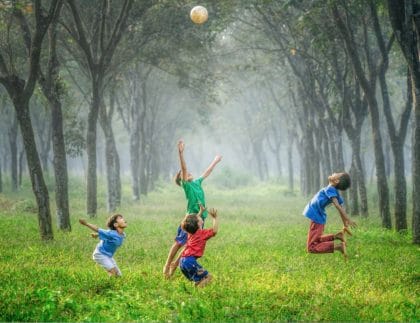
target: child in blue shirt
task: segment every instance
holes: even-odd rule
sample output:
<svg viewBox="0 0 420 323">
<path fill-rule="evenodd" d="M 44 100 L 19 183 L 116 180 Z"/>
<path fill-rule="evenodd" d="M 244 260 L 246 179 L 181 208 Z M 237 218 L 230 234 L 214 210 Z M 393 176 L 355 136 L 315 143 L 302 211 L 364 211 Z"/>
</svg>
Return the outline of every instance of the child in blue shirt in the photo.
<svg viewBox="0 0 420 323">
<path fill-rule="evenodd" d="M 95 225 L 89 223 L 84 219 L 79 220 L 80 224 L 84 225 L 96 232 L 91 235 L 95 238 L 99 237 L 100 241 L 97 245 L 92 256 L 93 260 L 107 270 L 109 276 L 121 276 L 122 274 L 113 257 L 116 251 L 123 243 L 126 236 L 123 230 L 128 226 L 122 215 L 116 214 L 109 218 L 106 225 L 110 230 L 106 230 L 99 228 Z"/>
<path fill-rule="evenodd" d="M 307 251 L 311 253 L 331 253 L 336 250 L 341 252 L 347 258 L 345 233 L 351 235 L 351 231 L 347 228 L 356 226 L 356 223 L 350 220 L 342 206 L 344 202 L 343 198 L 339 195 L 339 190 L 345 190 L 349 188 L 351 183 L 350 177 L 348 173 L 334 173 L 328 177 L 329 185 L 318 192 L 306 206 L 303 212 L 303 214 L 311 220 L 307 241 Z M 340 215 L 344 226 L 342 230 L 335 234 L 323 234 L 327 216 L 325 209 L 330 204 L 334 204 Z M 339 240 L 342 242 L 335 245 L 333 240 Z"/>
</svg>

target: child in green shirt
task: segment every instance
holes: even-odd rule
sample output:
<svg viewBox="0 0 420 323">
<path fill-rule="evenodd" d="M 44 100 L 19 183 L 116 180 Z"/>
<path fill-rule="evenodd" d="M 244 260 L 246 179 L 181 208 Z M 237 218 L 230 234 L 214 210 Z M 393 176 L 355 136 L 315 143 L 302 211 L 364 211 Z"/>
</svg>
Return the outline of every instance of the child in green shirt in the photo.
<svg viewBox="0 0 420 323">
<path fill-rule="evenodd" d="M 203 180 L 208 177 L 216 165 L 220 162 L 222 158 L 220 155 L 216 155 L 214 159 L 202 175 L 198 179 L 193 179 L 193 176 L 187 171 L 187 167 L 183 155 L 185 145 L 183 141 L 179 139 L 178 148 L 181 169 L 177 174 L 175 180 L 176 184 L 182 187 L 184 190 L 187 201 L 187 214 L 200 213 L 200 204 L 204 207 L 206 207 L 204 190 L 201 185 Z M 170 249 L 167 260 L 163 269 L 163 274 L 168 278 L 171 276 L 178 266 L 179 262 L 179 258 L 173 262 L 173 260 L 180 248 L 184 246 L 187 241 L 187 233 L 179 225 L 174 242 Z M 207 216 L 207 211 L 203 211 L 202 215 L 203 221 Z"/>
</svg>

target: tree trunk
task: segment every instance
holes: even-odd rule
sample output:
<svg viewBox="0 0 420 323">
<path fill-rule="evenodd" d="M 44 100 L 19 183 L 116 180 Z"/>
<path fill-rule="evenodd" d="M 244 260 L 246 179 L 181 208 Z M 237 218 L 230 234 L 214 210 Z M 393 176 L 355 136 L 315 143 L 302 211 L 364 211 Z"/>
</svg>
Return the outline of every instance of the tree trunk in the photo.
<svg viewBox="0 0 420 323">
<path fill-rule="evenodd" d="M 18 167 L 19 165 L 18 174 L 18 186 L 21 187 L 22 185 L 22 180 L 24 169 L 24 165 L 25 165 L 24 161 L 25 157 L 25 150 L 24 148 L 20 151 L 19 156 L 19 160 Z"/>
<path fill-rule="evenodd" d="M 51 222 L 51 218 L 49 200 L 49 194 L 44 179 L 41 165 L 34 138 L 34 134 L 30 117 L 28 104 L 14 102 L 16 110 L 16 113 L 21 131 L 26 154 L 33 192 L 34 192 L 38 207 L 38 219 L 40 232 L 42 240 L 48 240 L 53 239 L 53 234 Z"/>
<path fill-rule="evenodd" d="M 111 88 L 109 114 L 105 105 L 101 105 L 100 116 L 100 122 L 105 138 L 105 156 L 107 176 L 108 203 L 108 211 L 113 212 L 120 206 L 121 200 L 121 191 L 120 168 L 120 164 L 114 136 L 112 128 L 112 120 L 114 108 L 114 92 Z"/>
<path fill-rule="evenodd" d="M 288 130 L 288 146 L 287 148 L 288 154 L 287 162 L 288 160 L 287 166 L 288 164 L 288 186 L 290 191 L 293 192 L 294 190 L 294 177 L 293 158 L 293 147 L 294 139 L 292 134 Z"/>
<path fill-rule="evenodd" d="M 420 244 L 420 198 L 419 200 L 420 192 L 420 72 L 417 68 L 417 71 L 412 71 L 413 87 L 413 97 L 414 111 L 415 127 L 414 134 L 413 157 L 413 215 L 412 219 L 413 241 L 416 244 Z"/>
<path fill-rule="evenodd" d="M 413 161 L 412 165 L 413 181 L 413 214 L 412 221 L 413 243 L 420 244 L 420 201 L 418 197 L 420 196 L 420 75 L 419 48 L 418 44 L 420 36 L 420 8 L 417 0 L 394 1 L 388 0 L 388 10 L 392 27 L 403 54 L 406 60 L 410 73 L 413 97 L 414 124 L 413 143 Z"/>
<path fill-rule="evenodd" d="M 102 95 L 102 79 L 98 76 L 92 78 L 92 102 L 88 114 L 88 122 L 86 146 L 88 162 L 87 171 L 87 213 L 91 218 L 96 217 L 97 207 L 97 156 L 96 152 L 97 144 L 97 125 L 98 115 L 100 107 Z"/>
<path fill-rule="evenodd" d="M 352 181 L 350 189 L 350 214 L 354 216 L 359 215 L 359 205 L 358 192 L 357 173 L 355 163 L 355 158 L 353 155 L 352 160 L 352 162 L 351 167 L 349 172 L 351 177 Z"/>
<path fill-rule="evenodd" d="M 18 148 L 17 145 L 17 141 L 18 125 L 16 115 L 15 117 L 14 115 L 13 120 L 8 132 L 10 150 L 11 154 L 10 166 L 11 168 L 11 187 L 13 192 L 17 191 L 19 186 L 18 181 L 18 159 L 17 152 Z"/>
<path fill-rule="evenodd" d="M 365 174 L 362 161 L 360 154 L 360 137 L 358 137 L 356 141 L 352 145 L 354 160 L 355 167 L 357 179 L 356 178 L 357 184 L 357 188 L 359 192 L 360 202 L 360 206 L 361 214 L 364 218 L 368 216 L 368 201 L 366 185 Z"/>
<path fill-rule="evenodd" d="M 2 163 L 0 159 L 0 193 L 4 192 L 3 191 L 3 183 L 2 168 Z"/>
<path fill-rule="evenodd" d="M 52 135 L 53 157 L 53 161 L 55 180 L 55 197 L 56 205 L 57 225 L 60 230 L 71 231 L 68 190 L 68 174 L 63 127 L 63 120 L 61 102 L 57 99 L 54 103 L 50 101 L 50 105 L 52 118 Z"/>
</svg>

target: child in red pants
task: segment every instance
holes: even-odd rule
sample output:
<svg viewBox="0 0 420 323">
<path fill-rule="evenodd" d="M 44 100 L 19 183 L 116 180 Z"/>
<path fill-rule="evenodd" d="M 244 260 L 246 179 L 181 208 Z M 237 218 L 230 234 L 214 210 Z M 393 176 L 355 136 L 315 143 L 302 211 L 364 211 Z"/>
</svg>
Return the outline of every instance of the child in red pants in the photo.
<svg viewBox="0 0 420 323">
<path fill-rule="evenodd" d="M 351 235 L 348 226 L 355 227 L 356 223 L 350 220 L 342 206 L 344 202 L 343 198 L 339 195 L 339 190 L 345 190 L 349 188 L 351 183 L 349 174 L 345 173 L 334 173 L 328 177 L 329 185 L 318 192 L 312 199 L 305 208 L 303 214 L 311 220 L 307 241 L 307 251 L 311 253 L 331 253 L 338 250 L 347 258 L 345 233 Z M 332 203 L 337 209 L 340 215 L 344 225 L 342 230 L 335 234 L 323 234 L 327 216 L 325 208 Z M 340 244 L 334 244 L 334 240 L 340 240 Z"/>
</svg>

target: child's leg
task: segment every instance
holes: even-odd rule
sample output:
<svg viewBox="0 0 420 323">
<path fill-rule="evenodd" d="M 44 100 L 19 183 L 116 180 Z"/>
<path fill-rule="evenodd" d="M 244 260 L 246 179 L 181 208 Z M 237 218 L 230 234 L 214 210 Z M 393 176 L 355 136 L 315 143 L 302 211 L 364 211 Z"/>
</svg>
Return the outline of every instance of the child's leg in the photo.
<svg viewBox="0 0 420 323">
<path fill-rule="evenodd" d="M 342 253 L 346 261 L 348 257 L 347 258 L 346 244 L 347 243 L 343 242 L 342 243 L 335 245 L 334 250 L 336 250 Z"/>
<path fill-rule="evenodd" d="M 175 241 L 171 247 L 165 264 L 163 270 L 163 274 L 167 277 L 169 277 L 170 266 L 178 251 L 182 246 Z"/>
<path fill-rule="evenodd" d="M 200 287 L 200 288 L 204 287 L 209 284 L 212 280 L 212 278 L 213 278 L 211 274 L 209 274 L 195 285 L 197 286 L 195 287 Z"/>
<path fill-rule="evenodd" d="M 311 220 L 310 228 L 308 233 L 307 244 L 307 251 L 311 253 L 332 253 L 334 250 L 334 234 L 323 235 L 324 225 L 316 223 Z"/>
<path fill-rule="evenodd" d="M 172 263 L 174 258 L 181 247 L 184 246 L 187 241 L 187 234 L 186 232 L 182 230 L 181 226 L 179 226 L 177 230 L 177 234 L 175 238 L 174 244 L 172 246 L 169 252 L 168 257 L 164 266 L 163 270 L 163 274 L 168 278 L 173 274 L 176 269 L 177 265 L 178 264 L 172 265 Z M 178 258 L 177 261 L 179 262 Z"/>
<path fill-rule="evenodd" d="M 203 287 L 211 281 L 212 277 L 197 261 L 195 257 L 192 256 L 188 257 L 181 257 L 180 264 L 180 269 L 186 278 L 194 282 L 196 287 Z"/>
</svg>

